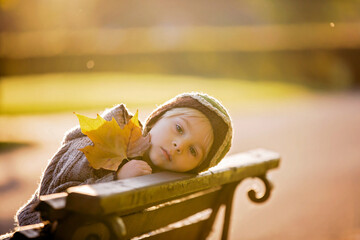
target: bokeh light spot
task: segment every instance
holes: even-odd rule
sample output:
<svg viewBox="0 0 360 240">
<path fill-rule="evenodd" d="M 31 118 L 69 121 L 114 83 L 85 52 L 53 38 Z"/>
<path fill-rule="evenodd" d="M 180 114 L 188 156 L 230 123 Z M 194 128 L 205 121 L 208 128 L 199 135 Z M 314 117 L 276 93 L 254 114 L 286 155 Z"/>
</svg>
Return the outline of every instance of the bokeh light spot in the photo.
<svg viewBox="0 0 360 240">
<path fill-rule="evenodd" d="M 86 67 L 89 69 L 90 69 L 94 68 L 95 64 L 96 63 L 92 60 L 90 60 L 86 63 Z"/>
</svg>

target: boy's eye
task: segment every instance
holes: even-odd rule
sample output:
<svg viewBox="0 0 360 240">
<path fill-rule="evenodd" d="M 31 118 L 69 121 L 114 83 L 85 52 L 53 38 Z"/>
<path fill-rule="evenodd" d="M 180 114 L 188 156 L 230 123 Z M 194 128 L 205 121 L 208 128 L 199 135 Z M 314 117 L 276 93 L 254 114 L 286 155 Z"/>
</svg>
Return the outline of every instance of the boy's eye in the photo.
<svg viewBox="0 0 360 240">
<path fill-rule="evenodd" d="M 183 132 L 183 131 L 182 127 L 178 124 L 176 124 L 176 131 L 180 133 L 181 135 Z"/>
<path fill-rule="evenodd" d="M 191 156 L 192 154 L 195 158 L 197 155 L 197 153 L 195 148 L 191 146 L 190 149 Z"/>
</svg>

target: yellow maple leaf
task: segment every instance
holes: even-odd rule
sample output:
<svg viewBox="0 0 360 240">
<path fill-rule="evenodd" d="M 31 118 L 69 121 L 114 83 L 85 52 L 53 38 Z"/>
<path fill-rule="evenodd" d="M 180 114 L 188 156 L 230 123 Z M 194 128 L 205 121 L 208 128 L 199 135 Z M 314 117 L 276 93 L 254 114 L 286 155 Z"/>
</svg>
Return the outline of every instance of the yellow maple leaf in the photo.
<svg viewBox="0 0 360 240">
<path fill-rule="evenodd" d="M 83 152 L 93 168 L 98 169 L 102 168 L 104 169 L 116 171 L 118 167 L 124 159 L 140 156 L 147 150 L 150 145 L 149 136 L 143 137 L 141 127 L 138 120 L 138 110 L 136 113 L 122 129 L 113 117 L 111 121 L 107 121 L 98 115 L 96 119 L 89 118 L 80 114 L 76 114 L 79 120 L 81 131 L 91 139 L 93 143 L 93 146 L 87 146 L 79 150 Z"/>
</svg>

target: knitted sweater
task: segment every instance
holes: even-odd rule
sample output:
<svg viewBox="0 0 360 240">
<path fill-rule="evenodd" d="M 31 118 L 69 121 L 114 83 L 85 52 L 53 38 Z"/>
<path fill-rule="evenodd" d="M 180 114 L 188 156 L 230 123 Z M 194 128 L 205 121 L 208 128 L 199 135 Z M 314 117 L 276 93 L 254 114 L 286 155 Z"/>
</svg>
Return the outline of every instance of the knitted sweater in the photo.
<svg viewBox="0 0 360 240">
<path fill-rule="evenodd" d="M 41 178 L 40 184 L 30 200 L 18 210 L 15 219 L 17 222 L 18 226 L 22 226 L 41 222 L 40 216 L 38 212 L 34 211 L 34 208 L 39 200 L 39 196 L 55 193 L 63 192 L 68 188 L 73 186 L 111 181 L 116 179 L 115 172 L 102 169 L 98 170 L 93 169 L 83 153 L 79 149 L 86 147 L 84 146 L 92 145 L 92 141 L 85 135 L 81 131 L 80 127 L 77 126 L 66 133 L 60 148 L 54 156 L 50 160 Z M 122 127 L 128 122 L 131 116 L 125 106 L 121 104 L 105 111 L 102 115 L 103 119 L 110 121 L 114 117 L 118 124 Z"/>
</svg>

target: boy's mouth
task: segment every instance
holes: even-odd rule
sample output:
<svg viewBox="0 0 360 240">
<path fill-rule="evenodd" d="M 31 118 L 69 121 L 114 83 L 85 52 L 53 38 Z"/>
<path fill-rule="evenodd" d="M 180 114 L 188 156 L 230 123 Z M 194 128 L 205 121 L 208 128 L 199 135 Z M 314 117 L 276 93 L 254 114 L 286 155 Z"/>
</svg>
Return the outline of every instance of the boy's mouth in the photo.
<svg viewBox="0 0 360 240">
<path fill-rule="evenodd" d="M 171 161 L 171 156 L 170 155 L 164 148 L 160 147 L 162 151 L 164 156 L 165 156 L 168 161 Z"/>
</svg>

